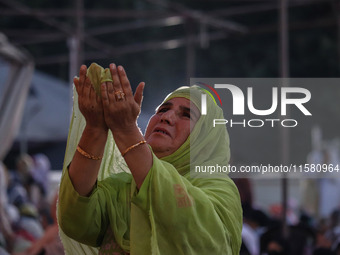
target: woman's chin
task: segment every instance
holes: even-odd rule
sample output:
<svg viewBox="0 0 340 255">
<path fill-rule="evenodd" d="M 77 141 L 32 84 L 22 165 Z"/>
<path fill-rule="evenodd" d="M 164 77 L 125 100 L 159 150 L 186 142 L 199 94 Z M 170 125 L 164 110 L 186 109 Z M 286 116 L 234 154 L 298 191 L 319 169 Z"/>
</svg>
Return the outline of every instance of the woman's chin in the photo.
<svg viewBox="0 0 340 255">
<path fill-rule="evenodd" d="M 157 147 L 161 147 L 167 145 L 169 145 L 170 141 L 170 136 L 163 134 L 153 133 L 146 140 L 149 145 L 153 148 L 154 146 Z"/>
<path fill-rule="evenodd" d="M 168 145 L 170 144 L 158 141 L 153 140 L 149 142 L 148 143 L 151 147 L 154 154 L 159 158 L 161 158 L 170 155 L 171 153 L 170 149 Z"/>
</svg>

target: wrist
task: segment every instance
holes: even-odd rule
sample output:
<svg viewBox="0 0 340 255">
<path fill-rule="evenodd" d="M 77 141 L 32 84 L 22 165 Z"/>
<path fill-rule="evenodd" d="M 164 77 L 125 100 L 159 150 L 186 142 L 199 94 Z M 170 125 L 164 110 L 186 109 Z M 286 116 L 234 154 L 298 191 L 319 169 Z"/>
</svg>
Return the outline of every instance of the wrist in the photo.
<svg viewBox="0 0 340 255">
<path fill-rule="evenodd" d="M 127 128 L 123 130 L 118 130 L 112 131 L 113 135 L 114 138 L 117 144 L 122 145 L 122 147 L 130 146 L 131 145 L 136 143 L 142 140 L 144 140 L 144 136 L 143 136 L 141 131 L 137 125 L 132 126 L 134 127 Z"/>
<path fill-rule="evenodd" d="M 85 126 L 85 128 L 82 134 L 82 136 L 78 144 L 77 151 L 85 157 L 91 159 L 95 159 L 100 160 L 103 154 L 105 148 L 106 140 L 107 142 L 108 131 L 106 131 L 102 129 L 94 128 L 89 126 Z"/>
<path fill-rule="evenodd" d="M 83 133 L 84 134 L 95 138 L 104 137 L 106 138 L 108 134 L 108 129 L 103 128 L 101 127 L 97 127 L 86 125 L 84 130 Z"/>
<path fill-rule="evenodd" d="M 142 134 L 141 130 L 140 129 L 137 125 L 136 123 L 132 123 L 134 124 L 124 126 L 124 128 L 110 128 L 111 131 L 114 136 L 117 137 L 133 136 L 137 134 Z"/>
</svg>

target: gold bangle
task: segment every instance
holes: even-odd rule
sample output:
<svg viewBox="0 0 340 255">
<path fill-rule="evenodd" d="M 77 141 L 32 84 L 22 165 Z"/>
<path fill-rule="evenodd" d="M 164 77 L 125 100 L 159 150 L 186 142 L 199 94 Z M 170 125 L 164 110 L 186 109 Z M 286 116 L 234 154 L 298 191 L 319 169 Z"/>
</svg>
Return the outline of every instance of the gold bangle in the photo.
<svg viewBox="0 0 340 255">
<path fill-rule="evenodd" d="M 98 157 L 90 154 L 86 152 L 78 146 L 77 145 L 77 150 L 80 154 L 89 159 L 96 160 L 100 160 L 103 158 L 100 156 Z"/>
<path fill-rule="evenodd" d="M 122 154 L 123 158 L 125 156 L 127 152 L 128 152 L 132 149 L 142 144 L 144 144 L 147 142 L 144 140 L 141 141 L 127 148 Z"/>
</svg>

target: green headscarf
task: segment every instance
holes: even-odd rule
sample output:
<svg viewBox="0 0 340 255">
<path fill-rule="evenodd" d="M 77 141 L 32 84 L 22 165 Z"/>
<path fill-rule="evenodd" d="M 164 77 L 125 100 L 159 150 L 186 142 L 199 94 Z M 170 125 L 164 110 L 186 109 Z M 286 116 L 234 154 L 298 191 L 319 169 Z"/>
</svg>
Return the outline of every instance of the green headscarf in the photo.
<svg viewBox="0 0 340 255">
<path fill-rule="evenodd" d="M 216 163 L 223 165 L 228 165 L 230 157 L 229 136 L 225 126 L 219 125 L 213 128 L 213 119 L 223 119 L 223 112 L 221 108 L 215 104 L 211 97 L 207 96 L 207 115 L 201 115 L 190 135 L 186 142 L 174 153 L 162 159 L 174 165 L 180 174 L 185 175 L 190 169 L 190 164 L 201 165 L 199 166 L 208 165 L 216 165 Z M 163 103 L 175 97 L 182 97 L 188 99 L 195 104 L 197 108 L 201 111 L 201 101 L 202 89 L 195 85 L 190 87 L 181 87 L 170 94 L 166 97 Z"/>
<path fill-rule="evenodd" d="M 188 240 L 186 246 L 181 248 L 182 252 L 186 251 L 190 254 L 200 254 L 195 247 L 202 245 L 201 240 L 210 240 L 208 245 L 212 245 L 211 250 L 219 250 L 217 246 L 221 245 L 220 250 L 235 255 L 239 252 L 241 243 L 242 213 L 239 195 L 234 183 L 228 178 L 207 179 L 190 177 L 190 162 L 200 165 L 218 164 L 227 165 L 230 157 L 228 132 L 225 127 L 213 128 L 212 122 L 214 118 L 223 118 L 223 111 L 213 102 L 212 98 L 207 97 L 207 115 L 201 115 L 187 141 L 173 154 L 161 159 L 154 158 L 154 164 L 138 193 L 128 168 L 115 145 L 112 134 L 109 133 L 98 178 L 98 192 L 93 192 L 96 201 L 107 200 L 117 191 L 125 202 L 131 201 L 131 230 L 126 222 L 126 214 L 122 215 L 115 211 L 117 206 L 125 206 L 118 202 L 111 202 L 107 205 L 109 213 L 109 223 L 114 234 L 117 242 L 125 251 L 129 251 L 132 255 L 169 254 L 178 251 L 177 243 L 182 240 Z M 67 167 L 71 161 L 85 125 L 85 121 L 78 108 L 77 94 L 74 89 L 74 107 L 66 151 L 63 172 L 64 182 L 61 186 L 61 197 L 74 196 L 69 200 L 73 203 L 92 199 L 80 197 L 74 191 L 64 190 L 63 186 L 68 180 Z M 164 201 L 164 197 L 174 195 L 174 188 L 171 183 L 164 183 L 164 178 L 175 183 L 183 188 L 183 192 L 193 199 L 195 207 L 181 209 L 180 215 L 176 207 L 169 209 L 169 201 Z M 67 254 L 97 254 L 97 248 L 90 247 L 79 243 L 66 236 L 61 229 L 60 234 Z M 189 99 L 200 109 L 201 90 L 198 86 L 192 87 L 181 87 L 166 97 L 165 102 L 175 97 L 183 97 Z M 195 219 L 196 216 L 198 225 L 187 226 L 187 230 L 182 233 L 177 232 L 173 233 L 160 225 L 165 222 L 187 222 L 187 219 Z M 121 176 L 125 185 L 114 185 Z M 64 209 L 59 205 L 59 218 L 63 216 Z M 197 230 L 206 231 L 205 236 L 195 236 L 202 233 Z M 126 191 L 131 189 L 132 198 L 128 196 Z M 96 245 L 96 240 L 87 242 L 92 245 Z M 69 224 L 78 224 L 74 221 L 70 220 Z M 86 208 L 77 208 L 84 212 Z M 88 221 L 93 221 L 90 214 Z M 78 230 L 74 230 L 75 238 Z M 126 180 L 130 178 L 131 185 Z M 65 228 L 70 226 L 64 223 Z M 131 235 L 129 240 L 126 234 Z M 217 236 L 218 231 L 223 231 Z"/>
</svg>

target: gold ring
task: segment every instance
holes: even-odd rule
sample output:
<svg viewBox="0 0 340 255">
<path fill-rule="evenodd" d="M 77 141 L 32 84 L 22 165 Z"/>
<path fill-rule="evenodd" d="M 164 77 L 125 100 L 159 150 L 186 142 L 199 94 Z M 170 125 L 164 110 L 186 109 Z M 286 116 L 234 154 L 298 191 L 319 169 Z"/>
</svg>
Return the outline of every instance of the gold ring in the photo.
<svg viewBox="0 0 340 255">
<path fill-rule="evenodd" d="M 117 91 L 116 90 L 115 95 L 117 101 L 124 100 L 125 98 L 125 93 L 122 91 Z"/>
</svg>

